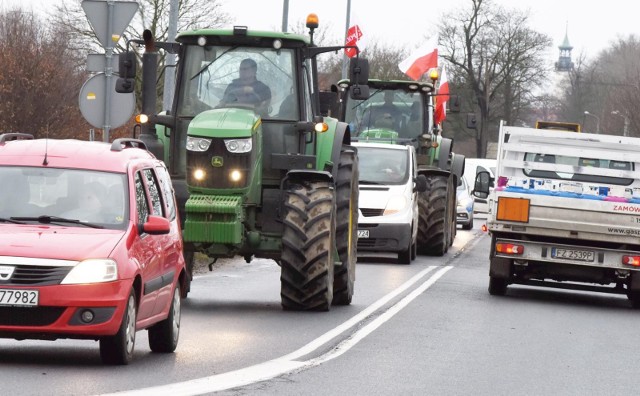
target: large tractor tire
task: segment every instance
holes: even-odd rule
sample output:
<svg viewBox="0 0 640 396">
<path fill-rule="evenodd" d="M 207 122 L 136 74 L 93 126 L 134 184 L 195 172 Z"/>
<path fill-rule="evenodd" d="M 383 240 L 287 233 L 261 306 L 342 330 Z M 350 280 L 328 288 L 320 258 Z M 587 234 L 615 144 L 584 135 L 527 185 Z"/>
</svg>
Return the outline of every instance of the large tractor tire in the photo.
<svg viewBox="0 0 640 396">
<path fill-rule="evenodd" d="M 283 244 L 281 260 L 281 302 L 284 310 L 306 310 L 329 311 L 333 298 L 335 225 L 335 194 L 330 182 L 317 181 L 291 185 L 285 193 Z"/>
<path fill-rule="evenodd" d="M 358 183 L 359 172 L 357 154 L 353 148 L 346 147 L 341 151 L 336 184 L 336 245 L 341 265 L 336 267 L 334 271 L 334 288 L 333 305 L 349 305 L 353 297 L 357 257 L 357 235 L 359 190 Z"/>
<path fill-rule="evenodd" d="M 448 250 L 451 240 L 451 195 L 454 194 L 452 176 L 436 175 L 427 175 L 427 190 L 418 194 L 419 223 L 418 234 L 418 249 L 421 254 L 440 256 L 444 255 Z"/>
<path fill-rule="evenodd" d="M 449 208 L 448 212 L 450 216 L 449 217 L 449 222 L 451 230 L 449 237 L 450 237 L 449 246 L 452 246 L 455 238 L 457 234 L 457 185 L 455 177 L 450 180 L 452 182 L 448 189 L 448 196 Z"/>
</svg>

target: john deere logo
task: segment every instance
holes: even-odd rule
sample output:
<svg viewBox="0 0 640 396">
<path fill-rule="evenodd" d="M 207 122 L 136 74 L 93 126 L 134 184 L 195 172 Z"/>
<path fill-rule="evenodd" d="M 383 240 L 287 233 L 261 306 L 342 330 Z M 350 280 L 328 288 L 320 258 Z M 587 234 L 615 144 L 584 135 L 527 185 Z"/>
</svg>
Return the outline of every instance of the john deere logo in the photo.
<svg viewBox="0 0 640 396">
<path fill-rule="evenodd" d="M 214 167 L 221 167 L 224 165 L 224 161 L 222 157 L 218 156 L 214 156 L 211 161 L 211 165 Z"/>
</svg>

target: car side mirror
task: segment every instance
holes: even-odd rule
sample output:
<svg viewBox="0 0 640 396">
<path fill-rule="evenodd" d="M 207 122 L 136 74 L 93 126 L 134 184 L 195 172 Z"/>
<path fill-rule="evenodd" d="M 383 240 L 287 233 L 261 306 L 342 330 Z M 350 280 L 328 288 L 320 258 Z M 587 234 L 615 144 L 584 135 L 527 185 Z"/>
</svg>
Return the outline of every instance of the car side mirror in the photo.
<svg viewBox="0 0 640 396">
<path fill-rule="evenodd" d="M 148 218 L 146 223 L 144 223 L 142 227 L 144 232 L 151 235 L 162 235 L 170 233 L 170 224 L 169 220 L 163 217 L 159 216 L 150 215 Z"/>
<path fill-rule="evenodd" d="M 428 186 L 428 182 L 426 176 L 422 174 L 420 174 L 414 179 L 414 183 L 415 183 L 413 191 L 416 192 L 424 192 L 426 191 Z"/>
</svg>

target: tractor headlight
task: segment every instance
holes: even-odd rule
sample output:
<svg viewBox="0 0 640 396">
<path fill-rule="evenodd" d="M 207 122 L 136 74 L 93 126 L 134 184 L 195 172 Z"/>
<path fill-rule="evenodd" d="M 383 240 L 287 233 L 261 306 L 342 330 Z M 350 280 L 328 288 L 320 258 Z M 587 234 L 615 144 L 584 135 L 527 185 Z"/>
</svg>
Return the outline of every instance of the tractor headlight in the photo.
<svg viewBox="0 0 640 396">
<path fill-rule="evenodd" d="M 187 138 L 186 149 L 189 151 L 203 152 L 208 150 L 212 141 L 212 139 L 193 137 L 188 136 Z"/>
<path fill-rule="evenodd" d="M 225 145 L 228 151 L 232 153 L 246 153 L 252 150 L 252 138 L 247 138 L 245 139 L 228 139 L 224 140 Z"/>
<path fill-rule="evenodd" d="M 229 173 L 229 177 L 232 182 L 236 182 L 236 183 L 242 180 L 242 172 L 239 170 L 233 170 Z"/>
<path fill-rule="evenodd" d="M 117 280 L 118 275 L 117 264 L 113 259 L 89 259 L 78 263 L 67 275 L 60 284 L 84 284 L 108 282 Z"/>
<path fill-rule="evenodd" d="M 403 196 L 392 196 L 387 203 L 383 215 L 388 215 L 397 213 L 403 211 L 407 206 L 407 199 Z"/>
<path fill-rule="evenodd" d="M 197 169 L 193 171 L 193 176 L 195 180 L 200 181 L 204 180 L 204 179 L 206 175 L 205 171 L 201 169 Z"/>
</svg>

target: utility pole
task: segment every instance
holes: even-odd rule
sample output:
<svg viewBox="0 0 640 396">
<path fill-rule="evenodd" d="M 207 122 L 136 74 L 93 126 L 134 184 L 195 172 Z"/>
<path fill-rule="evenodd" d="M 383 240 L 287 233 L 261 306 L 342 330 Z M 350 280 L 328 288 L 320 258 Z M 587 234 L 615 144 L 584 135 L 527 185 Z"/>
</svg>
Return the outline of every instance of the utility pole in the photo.
<svg viewBox="0 0 640 396">
<path fill-rule="evenodd" d="M 289 0 L 283 0 L 283 8 L 282 27 L 282 32 L 287 32 L 288 20 L 288 18 Z"/>
<path fill-rule="evenodd" d="M 345 33 L 343 37 L 343 43 L 345 39 L 346 41 L 346 36 L 347 36 L 350 25 L 351 2 L 351 0 L 347 0 L 346 21 Z M 343 51 L 343 56 L 342 75 L 342 79 L 346 79 L 348 77 L 347 73 L 348 67 L 348 56 L 346 55 L 346 51 Z"/>
</svg>

